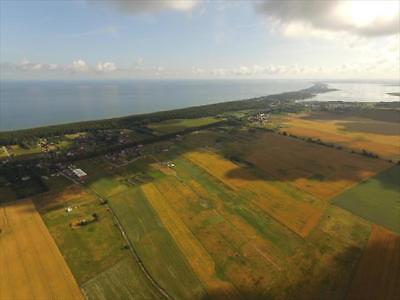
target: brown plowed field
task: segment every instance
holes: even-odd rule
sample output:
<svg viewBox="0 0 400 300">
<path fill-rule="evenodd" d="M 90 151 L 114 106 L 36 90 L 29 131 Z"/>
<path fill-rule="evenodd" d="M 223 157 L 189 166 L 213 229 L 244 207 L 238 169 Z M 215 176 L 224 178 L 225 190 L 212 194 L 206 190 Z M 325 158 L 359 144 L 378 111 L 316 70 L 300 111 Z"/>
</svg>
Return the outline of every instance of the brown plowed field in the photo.
<svg viewBox="0 0 400 300">
<path fill-rule="evenodd" d="M 348 296 L 348 300 L 366 300 L 379 299 L 383 300 L 400 299 L 400 236 L 397 235 L 381 227 L 375 225 L 370 236 L 369 240 L 358 267 L 358 269 L 352 283 Z"/>
<path fill-rule="evenodd" d="M 83 299 L 80 290 L 73 276 L 31 200 L 26 200 L 0 206 L 0 299 Z"/>
</svg>

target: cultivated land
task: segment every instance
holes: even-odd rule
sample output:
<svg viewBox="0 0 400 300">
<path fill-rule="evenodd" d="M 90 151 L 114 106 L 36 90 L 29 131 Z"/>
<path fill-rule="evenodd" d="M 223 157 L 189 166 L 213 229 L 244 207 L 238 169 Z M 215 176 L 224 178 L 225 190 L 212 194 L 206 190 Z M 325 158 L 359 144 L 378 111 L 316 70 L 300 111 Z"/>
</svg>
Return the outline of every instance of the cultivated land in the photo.
<svg viewBox="0 0 400 300">
<path fill-rule="evenodd" d="M 41 153 L 8 157 L 1 153 L 0 202 L 5 203 L 30 196 L 35 206 L 19 213 L 39 213 L 61 252 L 84 296 L 89 299 L 351 299 L 397 299 L 399 294 L 399 197 L 400 168 L 393 162 L 400 154 L 396 147 L 398 104 L 310 103 L 292 101 L 311 97 L 312 89 L 248 100 L 124 118 L 20 131 L 9 134 L 0 134 L 0 142 L 7 140 L 7 146 L 36 147 L 35 134 L 40 136 Z M 36 252 L 36 244 L 24 247 L 24 255 L 31 259 L 16 263 L 18 267 L 29 265 Z M 1 281 L 3 293 L 14 293 L 13 284 Z M 308 122 L 307 135 L 293 134 L 289 129 L 306 131 L 301 122 Z M 5 204 L 16 209 L 28 201 Z M 0 224 L 0 243 L 4 241 L 4 225 Z M 356 141 L 365 143 L 365 151 L 354 146 Z M 80 177 L 73 172 L 81 168 L 87 175 Z M 47 277 L 37 275 L 34 280 L 48 282 Z M 24 274 L 14 282 L 22 282 Z M 295 126 L 289 122 L 300 122 Z M 325 139 L 334 136 L 335 140 Z"/>
<path fill-rule="evenodd" d="M 147 125 L 147 127 L 161 134 L 177 132 L 190 128 L 208 125 L 218 122 L 222 121 L 223 119 L 212 117 L 203 117 L 205 118 L 187 119 L 177 119 L 154 123 Z"/>
<path fill-rule="evenodd" d="M 389 169 L 373 177 L 346 191 L 333 199 L 333 203 L 355 214 L 387 228 L 399 234 L 400 234 L 400 185 L 399 181 L 400 175 L 400 166 L 394 166 Z"/>
<path fill-rule="evenodd" d="M 333 113 L 319 112 L 300 114 L 291 114 L 287 116 L 277 118 L 275 122 L 281 125 L 281 131 L 286 131 L 287 133 L 301 137 L 317 138 L 325 142 L 330 142 L 357 151 L 367 150 L 384 158 L 396 161 L 400 161 L 399 147 L 400 149 L 400 111 L 371 110 L 371 111 Z"/>
<path fill-rule="evenodd" d="M 360 262 L 349 292 L 348 299 L 361 299 L 365 300 L 374 299 L 400 299 L 400 236 L 393 234 L 393 233 L 378 226 L 374 226 L 366 248 Z"/>
<path fill-rule="evenodd" d="M 83 298 L 72 274 L 64 260 L 55 243 L 35 208 L 31 200 L 26 200 L 16 203 L 5 204 L 0 206 L 0 270 L 0 299 L 79 299 Z"/>
<path fill-rule="evenodd" d="M 254 137 L 250 137 L 246 134 L 242 134 L 239 138 L 227 143 L 225 153 L 234 153 L 235 157 L 260 169 L 279 182 L 287 182 L 299 189 L 311 194 L 316 197 L 328 200 L 342 191 L 375 174 L 391 166 L 391 164 L 381 161 L 376 161 L 371 159 L 353 155 L 347 152 L 321 146 L 297 139 L 288 137 L 273 133 L 261 133 Z M 232 178 L 236 175 L 231 174 Z"/>
</svg>

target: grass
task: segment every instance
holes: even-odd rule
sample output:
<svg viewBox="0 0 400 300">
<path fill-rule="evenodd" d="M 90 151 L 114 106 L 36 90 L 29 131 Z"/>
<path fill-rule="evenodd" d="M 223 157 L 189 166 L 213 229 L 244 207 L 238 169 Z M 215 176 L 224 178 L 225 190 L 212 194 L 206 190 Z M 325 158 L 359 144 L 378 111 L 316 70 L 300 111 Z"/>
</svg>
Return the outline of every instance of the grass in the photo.
<svg viewBox="0 0 400 300">
<path fill-rule="evenodd" d="M 107 197 L 124 191 L 128 189 L 127 185 L 122 183 L 115 178 L 116 177 L 108 176 L 104 176 L 104 177 L 96 179 L 88 184 L 88 187 L 97 193 L 105 197 Z"/>
<path fill-rule="evenodd" d="M 76 199 L 72 202 L 66 202 L 54 209 L 44 212 L 42 216 L 46 224 L 79 284 L 82 284 L 114 265 L 121 260 L 129 256 L 128 250 L 124 249 L 125 244 L 112 219 L 104 206 L 100 206 L 98 200 L 93 197 L 82 197 L 82 200 Z M 98 221 L 74 229 L 70 227 L 70 223 L 81 218 L 86 218 L 90 217 L 92 213 L 96 213 L 99 217 Z M 68 213 L 64 209 L 71 205 L 73 211 Z"/>
<path fill-rule="evenodd" d="M 6 152 L 3 147 L 2 145 L 0 148 L 0 159 L 5 158 L 9 157 L 8 156 Z"/>
<path fill-rule="evenodd" d="M 180 177 L 188 181 L 193 180 L 202 186 L 205 191 L 209 194 L 208 197 L 212 197 L 213 194 L 217 196 L 223 203 L 228 211 L 240 217 L 245 222 L 256 230 L 260 236 L 272 244 L 278 249 L 289 255 L 293 254 L 297 246 L 299 246 L 300 240 L 297 236 L 283 226 L 268 215 L 251 205 L 247 200 L 233 193 L 223 185 L 214 180 L 211 176 L 192 164 L 188 161 L 181 159 L 177 159 L 175 162 L 177 167 L 177 171 Z M 206 220 L 207 223 L 217 220 L 220 221 L 221 217 L 212 217 Z M 209 207 L 214 208 L 213 202 L 209 201 Z M 201 197 L 207 197 L 207 195 L 201 194 Z"/>
<path fill-rule="evenodd" d="M 333 199 L 333 203 L 355 214 L 400 234 L 400 189 L 399 185 L 400 179 L 400 166 L 393 166 L 393 167 L 375 176 L 344 192 Z"/>
<path fill-rule="evenodd" d="M 204 118 L 186 119 L 177 119 L 169 120 L 161 122 L 149 124 L 147 127 L 161 134 L 166 134 L 180 131 L 188 128 L 197 127 L 203 126 L 215 123 L 222 120 L 214 117 L 202 117 Z"/>
<path fill-rule="evenodd" d="M 12 145 L 11 148 L 13 149 L 9 150 L 10 155 L 11 154 L 13 154 L 18 157 L 23 156 L 27 156 L 34 155 L 40 153 L 41 153 L 41 148 L 39 145 L 35 145 L 30 147 L 26 149 L 21 147 L 18 145 Z"/>
<path fill-rule="evenodd" d="M 154 278 L 173 298 L 180 299 L 199 299 L 204 296 L 204 290 L 200 283 L 193 273 L 186 260 L 180 251 L 175 242 L 167 231 L 139 188 L 132 188 L 127 191 L 113 196 L 109 198 L 109 203 L 117 215 L 129 238 L 133 244 L 139 256 L 150 273 Z"/>
<path fill-rule="evenodd" d="M 259 174 L 247 168 L 242 168 L 230 161 L 223 158 L 215 153 L 208 151 L 193 151 L 185 154 L 184 157 L 222 182 L 230 188 L 240 194 L 245 195 L 247 200 L 291 230 L 303 237 L 307 235 L 317 222 L 325 206 L 319 203 L 310 195 L 294 188 L 284 182 L 277 182 L 268 178 L 259 177 Z"/>
<path fill-rule="evenodd" d="M 160 299 L 160 295 L 155 291 L 136 264 L 136 262 L 128 258 L 122 260 L 115 265 L 95 277 L 87 282 L 81 287 L 87 299 L 91 300 L 114 299 L 150 300 L 153 299 L 155 300 Z"/>
</svg>

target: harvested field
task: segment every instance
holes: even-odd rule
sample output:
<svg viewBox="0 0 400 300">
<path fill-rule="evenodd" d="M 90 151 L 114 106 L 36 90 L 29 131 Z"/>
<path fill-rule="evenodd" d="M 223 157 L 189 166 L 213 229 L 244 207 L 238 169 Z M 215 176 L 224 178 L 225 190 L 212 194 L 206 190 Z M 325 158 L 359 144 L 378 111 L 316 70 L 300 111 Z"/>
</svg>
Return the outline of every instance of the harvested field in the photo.
<svg viewBox="0 0 400 300">
<path fill-rule="evenodd" d="M 282 181 L 287 182 L 304 191 L 322 199 L 330 199 L 344 190 L 391 166 L 389 163 L 379 160 L 353 155 L 345 151 L 342 151 L 318 145 L 272 133 L 267 133 L 259 135 L 245 144 L 242 144 L 238 147 L 245 148 L 244 159 L 273 177 L 278 181 Z"/>
<path fill-rule="evenodd" d="M 163 195 L 170 196 L 177 196 L 170 193 L 171 191 L 162 190 L 162 194 L 160 192 L 154 184 L 147 184 L 142 186 L 142 190 L 160 218 L 162 223 L 169 232 L 188 261 L 196 275 L 205 287 L 209 294 L 218 289 L 220 299 L 239 299 L 240 297 L 238 293 L 235 289 L 229 282 L 218 279 L 215 273 L 215 266 L 214 262 L 208 253 L 193 235 L 180 218 L 175 209 L 169 206 L 167 199 Z"/>
<path fill-rule="evenodd" d="M 282 183 L 277 184 L 258 177 L 249 170 L 241 168 L 232 162 L 224 159 L 215 153 L 205 151 L 201 152 L 194 152 L 186 153 L 184 157 L 202 168 L 235 191 L 239 193 L 246 194 L 249 200 L 260 209 L 264 211 L 296 233 L 303 237 L 307 236 L 310 231 L 317 223 L 325 206 L 315 207 L 308 202 L 317 202 L 308 194 L 303 193 Z"/>
<path fill-rule="evenodd" d="M 332 202 L 337 205 L 357 215 L 389 229 L 400 235 L 400 166 L 394 166 L 367 180 L 335 197 Z"/>
<path fill-rule="evenodd" d="M 284 127 L 281 130 L 297 136 L 304 137 L 318 138 L 325 142 L 331 142 L 358 151 L 366 150 L 387 159 L 400 160 L 400 126 L 398 122 L 385 122 L 380 119 L 376 120 L 370 118 L 345 117 L 335 114 L 324 114 L 320 113 L 316 115 L 291 115 L 281 120 Z"/>
<path fill-rule="evenodd" d="M 374 226 L 366 248 L 360 261 L 347 298 L 350 300 L 363 300 L 382 299 L 391 300 L 400 299 L 400 236 L 396 235 L 389 231 L 379 226 Z"/>
<path fill-rule="evenodd" d="M 38 213 L 35 208 L 31 200 L 25 200 L 0 206 L 0 226 L 1 230 L 0 235 L 0 299 L 81 299 L 83 298 L 72 274 Z"/>
</svg>

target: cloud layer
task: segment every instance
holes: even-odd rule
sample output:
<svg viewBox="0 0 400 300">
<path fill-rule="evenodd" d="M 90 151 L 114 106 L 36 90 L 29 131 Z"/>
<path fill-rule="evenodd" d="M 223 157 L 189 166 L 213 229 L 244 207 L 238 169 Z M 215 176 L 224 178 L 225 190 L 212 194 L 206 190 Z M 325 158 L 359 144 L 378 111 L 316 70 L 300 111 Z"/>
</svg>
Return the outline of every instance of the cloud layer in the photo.
<svg viewBox="0 0 400 300">
<path fill-rule="evenodd" d="M 80 73 L 106 73 L 113 72 L 119 70 L 116 65 L 112 62 L 99 62 L 93 66 L 90 65 L 85 61 L 81 59 L 75 60 L 70 64 L 57 64 L 39 63 L 35 63 L 30 61 L 26 59 L 24 59 L 19 63 L 14 64 L 10 63 L 6 63 L 1 65 L 2 69 L 20 71 L 27 72 L 34 71 L 57 72 Z"/>
<path fill-rule="evenodd" d="M 399 27 L 400 3 L 396 0 L 359 0 L 355 1 L 335 0 L 324 1 L 318 0 L 279 1 L 269 0 L 264 0 L 255 3 L 256 12 L 264 16 L 284 32 L 292 35 L 315 31 L 317 32 L 344 32 L 357 35 L 370 37 L 377 36 L 393 35 L 399 32 Z"/>
<path fill-rule="evenodd" d="M 152 13 L 164 11 L 189 11 L 197 5 L 199 1 L 197 0 L 103 0 L 101 4 L 107 4 L 116 8 L 122 12 L 128 14 Z M 96 0 L 87 0 L 89 3 L 98 1 Z"/>
</svg>

